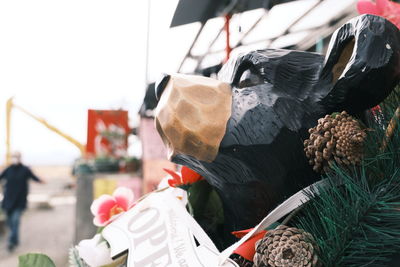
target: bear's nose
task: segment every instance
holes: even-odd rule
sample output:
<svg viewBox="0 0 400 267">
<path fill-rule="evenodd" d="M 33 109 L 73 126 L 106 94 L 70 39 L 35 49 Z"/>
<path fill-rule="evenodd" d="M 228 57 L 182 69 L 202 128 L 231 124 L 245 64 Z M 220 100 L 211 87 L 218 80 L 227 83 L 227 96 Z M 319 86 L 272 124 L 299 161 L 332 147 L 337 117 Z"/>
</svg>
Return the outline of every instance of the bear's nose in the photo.
<svg viewBox="0 0 400 267">
<path fill-rule="evenodd" d="M 156 110 L 156 127 L 168 150 L 170 160 L 175 155 L 180 154 L 193 156 L 197 159 L 209 162 L 214 160 L 217 155 L 220 143 L 226 131 L 227 122 L 231 115 L 231 110 L 232 96 L 231 89 L 229 84 L 215 79 L 199 76 L 177 74 L 175 75 L 167 75 L 162 78 L 156 88 L 156 93 L 160 97 Z"/>
</svg>

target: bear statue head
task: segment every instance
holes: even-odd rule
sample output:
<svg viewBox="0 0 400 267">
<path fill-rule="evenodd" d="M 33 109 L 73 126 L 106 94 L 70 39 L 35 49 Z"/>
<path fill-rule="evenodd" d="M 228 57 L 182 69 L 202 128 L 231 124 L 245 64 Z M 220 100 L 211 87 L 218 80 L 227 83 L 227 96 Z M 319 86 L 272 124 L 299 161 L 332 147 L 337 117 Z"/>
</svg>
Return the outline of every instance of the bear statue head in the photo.
<svg viewBox="0 0 400 267">
<path fill-rule="evenodd" d="M 169 151 L 169 157 L 173 162 L 187 166 L 200 174 L 215 188 L 223 203 L 225 220 L 225 233 L 253 227 L 275 207 L 296 192 L 320 179 L 309 164 L 303 150 L 303 141 L 308 138 L 308 129 L 316 125 L 318 119 L 333 112 L 346 110 L 349 114 L 357 114 L 380 103 L 400 81 L 400 33 L 398 28 L 383 18 L 370 15 L 363 15 L 349 21 L 333 34 L 326 56 L 309 52 L 272 49 L 250 52 L 233 59 L 226 63 L 218 74 L 218 80 L 204 77 L 181 75 L 166 75 L 156 89 L 160 99 L 156 112 L 156 126 Z M 233 241 L 226 237 L 226 245 Z"/>
</svg>

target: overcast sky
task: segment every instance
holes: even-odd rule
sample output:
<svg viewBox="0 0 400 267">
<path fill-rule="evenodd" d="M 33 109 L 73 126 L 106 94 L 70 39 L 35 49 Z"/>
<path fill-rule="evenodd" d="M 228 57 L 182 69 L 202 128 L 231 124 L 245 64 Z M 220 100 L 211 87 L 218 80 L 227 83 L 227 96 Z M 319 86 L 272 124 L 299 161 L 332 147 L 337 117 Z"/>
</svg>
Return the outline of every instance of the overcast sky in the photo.
<svg viewBox="0 0 400 267">
<path fill-rule="evenodd" d="M 81 142 L 86 143 L 88 109 L 127 109 L 130 113 L 130 126 L 136 126 L 138 122 L 137 112 L 142 102 L 145 92 L 146 48 L 148 1 L 138 0 L 71 0 L 65 1 L 43 0 L 14 0 L 12 1 L 0 1 L 0 165 L 4 164 L 5 146 L 5 102 L 10 96 L 15 96 L 15 102 L 36 115 L 43 117 L 50 123 Z M 154 81 L 162 73 L 176 72 L 200 26 L 200 22 L 169 29 L 178 0 L 151 0 L 149 62 L 148 81 Z M 47 129 L 42 125 L 15 109 L 12 118 L 12 149 L 22 151 L 26 163 L 32 165 L 69 164 L 80 155 L 78 149 L 67 141 Z M 315 4 L 319 0 L 302 0 L 279 5 L 273 8 L 243 41 L 250 43 L 264 38 L 282 34 L 289 25 Z M 290 44 L 279 42 L 282 38 L 291 44 L 298 42 L 313 27 L 324 25 L 341 11 L 350 8 L 354 9 L 356 0 L 325 0 L 303 20 L 294 27 L 300 28 L 300 35 L 293 33 L 275 41 L 272 47 L 283 47 Z M 231 41 L 234 45 L 252 24 L 265 14 L 265 10 L 260 9 L 234 15 L 231 21 Z M 192 52 L 201 54 L 208 50 L 210 41 L 225 21 L 220 17 L 208 21 L 200 37 Z M 208 66 L 219 63 L 225 56 L 223 51 L 218 55 L 212 55 L 204 59 Z M 211 49 L 217 51 L 224 49 L 226 37 L 222 34 Z M 266 42 L 258 42 L 255 47 L 243 47 L 245 51 L 265 47 Z M 189 60 L 183 71 L 188 71 L 191 64 Z M 232 54 L 234 56 L 243 49 L 235 49 Z M 131 150 L 135 150 L 138 146 L 131 146 Z"/>
<path fill-rule="evenodd" d="M 137 112 L 143 99 L 145 87 L 145 71 L 147 8 L 147 1 L 131 1 L 73 0 L 65 1 L 43 0 L 28 1 L 14 0 L 0 2 L 0 165 L 4 164 L 5 146 L 5 102 L 10 96 L 15 96 L 15 102 L 35 114 L 43 117 L 50 123 L 82 142 L 86 143 L 87 109 L 125 108 L 129 110 L 132 127 L 137 121 Z M 29 164 L 69 164 L 75 158 L 79 156 L 79 152 L 74 146 L 17 110 L 13 110 L 12 123 L 12 149 L 22 151 L 25 161 Z M 172 51 L 183 51 L 182 42 L 175 39 L 186 29 L 182 27 L 171 32 L 168 27 L 178 0 L 152 0 L 149 78 L 153 79 L 161 72 L 176 70 L 180 55 Z"/>
</svg>

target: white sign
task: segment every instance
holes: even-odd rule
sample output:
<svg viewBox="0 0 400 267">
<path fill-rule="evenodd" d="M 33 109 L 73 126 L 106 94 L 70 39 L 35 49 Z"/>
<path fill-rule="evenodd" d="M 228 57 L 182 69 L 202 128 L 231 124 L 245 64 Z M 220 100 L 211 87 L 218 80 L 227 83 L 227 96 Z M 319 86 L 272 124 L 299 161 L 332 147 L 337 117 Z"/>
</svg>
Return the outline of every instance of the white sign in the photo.
<svg viewBox="0 0 400 267">
<path fill-rule="evenodd" d="M 203 230 L 190 215 L 180 201 L 173 195 L 171 190 L 166 190 L 162 192 L 153 193 L 140 202 L 134 207 L 110 224 L 103 230 L 102 235 L 109 243 L 111 247 L 111 254 L 112 258 L 116 258 L 120 255 L 128 251 L 128 267 L 151 267 L 155 266 L 160 267 L 172 266 L 181 267 L 215 267 L 220 266 L 227 267 L 235 267 L 239 266 L 229 258 L 220 265 L 219 265 L 220 253 L 211 240 Z"/>
<path fill-rule="evenodd" d="M 111 257 L 115 258 L 129 250 L 128 259 L 128 267 L 164 267 L 168 266 L 185 267 L 239 267 L 229 257 L 237 248 L 253 236 L 258 233 L 319 194 L 321 189 L 332 186 L 325 180 L 321 180 L 299 191 L 281 204 L 271 212 L 251 231 L 238 241 L 220 253 L 209 237 L 172 193 L 169 189 L 164 191 L 151 194 L 104 229 L 102 233 L 104 238 L 108 241 L 111 247 Z M 199 244 L 196 246 L 195 237 Z"/>
</svg>

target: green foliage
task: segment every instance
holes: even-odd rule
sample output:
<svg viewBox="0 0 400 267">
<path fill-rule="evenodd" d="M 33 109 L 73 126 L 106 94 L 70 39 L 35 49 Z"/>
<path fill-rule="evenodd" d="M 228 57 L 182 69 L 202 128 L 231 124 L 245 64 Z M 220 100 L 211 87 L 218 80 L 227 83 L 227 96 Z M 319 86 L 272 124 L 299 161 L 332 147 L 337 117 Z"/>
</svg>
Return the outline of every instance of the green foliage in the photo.
<svg viewBox="0 0 400 267">
<path fill-rule="evenodd" d="M 218 228 L 221 227 L 224 221 L 224 219 L 222 203 L 218 195 L 211 185 L 205 180 L 201 180 L 189 186 L 188 193 L 188 200 L 191 208 L 191 212 L 193 216 L 196 220 L 202 227 L 213 239 L 217 244 L 215 245 L 219 246 L 220 241 L 222 245 L 222 240 L 215 240 L 218 236 L 217 232 L 221 229 Z"/>
<path fill-rule="evenodd" d="M 400 253 L 400 122 L 398 122 L 392 138 L 384 152 L 380 150 L 387 126 L 393 115 L 395 110 L 400 104 L 400 87 L 381 105 L 382 113 L 378 118 L 378 122 L 370 120 L 368 124 L 369 130 L 366 146 L 366 157 L 361 167 L 348 172 L 334 165 L 334 171 L 326 177 L 333 183 L 341 180 L 342 185 L 338 187 L 333 186 L 328 190 L 323 190 L 320 196 L 306 204 L 293 220 L 292 224 L 313 234 L 321 250 L 320 258 L 324 266 L 383 266 L 392 259 L 393 254 Z"/>
<path fill-rule="evenodd" d="M 222 224 L 224 219 L 223 216 L 223 212 L 222 203 L 218 195 L 215 191 L 209 184 L 206 180 L 202 180 L 195 183 L 189 188 L 188 193 L 188 199 L 193 209 L 193 215 L 196 220 L 201 222 L 206 220 L 207 224 L 207 231 L 211 229 L 215 229 L 218 224 Z"/>
<path fill-rule="evenodd" d="M 53 261 L 47 256 L 43 254 L 31 253 L 27 253 L 29 254 L 22 255 L 18 257 L 19 259 L 19 267 L 56 267 Z"/>
<path fill-rule="evenodd" d="M 69 250 L 69 266 L 72 267 L 87 267 L 87 265 L 83 262 L 79 256 L 79 253 L 75 247 L 71 247 Z"/>
</svg>

